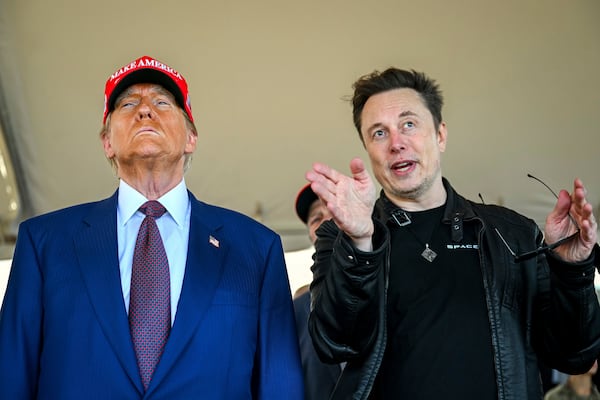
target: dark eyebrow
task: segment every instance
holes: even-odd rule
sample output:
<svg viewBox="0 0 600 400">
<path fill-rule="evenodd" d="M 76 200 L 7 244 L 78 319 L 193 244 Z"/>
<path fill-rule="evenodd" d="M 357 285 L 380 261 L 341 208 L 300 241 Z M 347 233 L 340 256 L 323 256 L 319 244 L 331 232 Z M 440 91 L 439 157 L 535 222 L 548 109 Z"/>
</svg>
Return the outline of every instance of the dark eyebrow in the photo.
<svg viewBox="0 0 600 400">
<path fill-rule="evenodd" d="M 399 117 L 413 116 L 418 117 L 418 114 L 414 112 L 410 111 L 405 111 L 401 113 L 400 112 Z"/>
</svg>

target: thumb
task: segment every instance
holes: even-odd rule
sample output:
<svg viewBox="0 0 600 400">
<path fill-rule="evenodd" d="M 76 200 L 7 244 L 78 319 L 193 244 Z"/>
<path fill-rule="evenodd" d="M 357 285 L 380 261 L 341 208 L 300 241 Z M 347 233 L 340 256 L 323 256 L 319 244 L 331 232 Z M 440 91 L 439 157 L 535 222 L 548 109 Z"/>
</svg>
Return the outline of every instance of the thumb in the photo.
<svg viewBox="0 0 600 400">
<path fill-rule="evenodd" d="M 555 218 L 561 218 L 565 217 L 568 213 L 570 209 L 571 203 L 571 199 L 569 193 L 562 189 L 559 193 L 557 201 L 555 206 L 552 212 Z"/>
<path fill-rule="evenodd" d="M 356 157 L 351 160 L 350 165 L 350 170 L 355 180 L 362 181 L 369 179 L 368 173 L 366 170 L 364 163 L 360 158 Z"/>
</svg>

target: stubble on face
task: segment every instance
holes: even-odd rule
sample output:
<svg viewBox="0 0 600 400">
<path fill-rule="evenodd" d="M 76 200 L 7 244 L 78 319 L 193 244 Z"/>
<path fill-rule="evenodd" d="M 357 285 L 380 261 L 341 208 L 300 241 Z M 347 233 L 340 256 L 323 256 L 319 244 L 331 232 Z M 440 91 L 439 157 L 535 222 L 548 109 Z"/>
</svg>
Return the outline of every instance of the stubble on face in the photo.
<svg viewBox="0 0 600 400">
<path fill-rule="evenodd" d="M 411 200 L 416 202 L 426 196 L 434 185 L 434 183 L 439 175 L 437 172 L 434 176 L 428 175 L 424 176 L 422 181 L 418 182 L 415 186 L 411 187 L 404 188 L 399 185 L 390 185 L 387 191 L 389 195 L 395 197 L 395 198 Z M 440 168 L 437 168 L 438 173 L 439 172 Z"/>
</svg>

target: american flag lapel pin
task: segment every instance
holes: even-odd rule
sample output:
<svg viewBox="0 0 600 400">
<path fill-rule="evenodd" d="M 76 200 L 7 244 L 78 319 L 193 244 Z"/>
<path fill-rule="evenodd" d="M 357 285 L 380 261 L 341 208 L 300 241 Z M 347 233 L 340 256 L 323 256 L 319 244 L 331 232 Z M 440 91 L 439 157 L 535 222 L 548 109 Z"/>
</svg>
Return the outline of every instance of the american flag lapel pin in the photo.
<svg viewBox="0 0 600 400">
<path fill-rule="evenodd" d="M 209 243 L 214 246 L 214 247 L 219 248 L 219 242 L 214 236 L 210 235 L 209 238 Z"/>
</svg>

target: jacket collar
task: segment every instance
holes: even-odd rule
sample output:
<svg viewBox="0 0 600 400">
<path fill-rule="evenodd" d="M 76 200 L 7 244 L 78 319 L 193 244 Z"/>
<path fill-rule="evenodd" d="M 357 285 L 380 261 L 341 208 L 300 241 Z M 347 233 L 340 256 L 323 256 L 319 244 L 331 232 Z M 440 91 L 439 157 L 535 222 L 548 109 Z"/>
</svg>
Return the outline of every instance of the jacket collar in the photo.
<svg viewBox="0 0 600 400">
<path fill-rule="evenodd" d="M 463 237 L 463 221 L 471 219 L 475 217 L 474 211 L 470 202 L 456 192 L 447 179 L 443 177 L 442 181 L 447 194 L 447 198 L 444 211 L 443 222 L 450 225 L 452 240 L 459 243 Z M 375 205 L 374 212 L 374 217 L 384 224 L 396 224 L 401 225 L 410 223 L 410 220 L 404 210 L 392 203 L 381 189 L 380 196 Z"/>
</svg>

